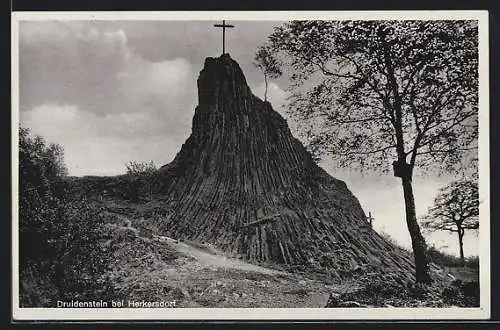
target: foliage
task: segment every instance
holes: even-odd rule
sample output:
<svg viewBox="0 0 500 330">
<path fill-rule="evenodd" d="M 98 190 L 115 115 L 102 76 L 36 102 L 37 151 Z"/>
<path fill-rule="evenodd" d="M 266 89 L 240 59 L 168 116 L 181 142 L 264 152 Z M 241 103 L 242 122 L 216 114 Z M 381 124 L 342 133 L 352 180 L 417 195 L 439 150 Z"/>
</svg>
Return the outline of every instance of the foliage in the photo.
<svg viewBox="0 0 500 330">
<path fill-rule="evenodd" d="M 129 162 L 127 165 L 127 173 L 122 175 L 106 177 L 100 176 L 87 176 L 79 178 L 70 178 L 71 183 L 72 195 L 82 198 L 97 199 L 102 201 L 103 197 L 114 197 L 120 199 L 137 202 L 145 198 L 150 198 L 157 189 L 158 181 L 160 174 L 152 162 L 146 163 Z"/>
<path fill-rule="evenodd" d="M 269 46 L 262 46 L 257 52 L 254 58 L 254 65 L 262 71 L 264 75 L 265 85 L 264 101 L 268 101 L 267 100 L 268 78 L 275 78 L 279 77 L 282 73 L 280 69 L 280 63 L 276 58 L 272 56 L 271 50 Z"/>
<path fill-rule="evenodd" d="M 413 306 L 418 304 L 422 301 L 432 302 L 432 289 L 429 287 L 420 283 L 415 283 L 411 281 L 404 281 L 389 274 L 371 273 L 357 280 L 364 285 L 353 291 L 345 292 L 339 296 L 340 300 L 346 301 L 357 301 L 367 305 L 376 306 L 384 306 L 388 304 L 392 306 Z"/>
<path fill-rule="evenodd" d="M 410 164 L 428 168 L 439 166 L 451 170 L 467 150 L 474 149 L 477 137 L 478 44 L 476 22 L 468 21 L 294 21 L 277 28 L 269 38 L 272 53 L 287 59 L 283 61 L 291 73 L 291 87 L 290 112 L 302 122 L 312 124 L 305 132 L 313 152 L 334 155 L 342 165 L 352 167 L 353 162 L 359 164 L 361 170 L 390 169 L 386 160 L 394 157 L 408 159 Z"/>
<path fill-rule="evenodd" d="M 459 258 L 451 254 L 446 253 L 438 249 L 434 246 L 429 246 L 427 252 L 429 257 L 429 261 L 434 263 L 439 266 L 452 267 L 460 267 L 465 266 L 472 269 L 479 269 L 479 257 L 475 256 L 465 257 L 465 263 Z M 412 252 L 406 248 L 401 246 L 392 236 L 385 232 L 378 233 L 387 241 L 405 253 L 411 254 Z"/>
<path fill-rule="evenodd" d="M 455 181 L 440 189 L 438 194 L 434 201 L 434 205 L 430 207 L 427 214 L 421 221 L 423 227 L 433 231 L 440 230 L 445 231 L 456 232 L 458 235 L 461 259 L 464 260 L 463 245 L 463 237 L 466 230 L 474 230 L 479 228 L 479 193 L 477 181 L 467 180 Z"/>
<path fill-rule="evenodd" d="M 388 307 L 445 307 L 449 306 L 470 307 L 479 307 L 479 283 L 476 281 L 464 281 L 458 280 L 448 283 L 437 281 L 430 286 L 410 281 L 401 281 L 386 274 L 377 273 L 372 276 L 367 276 L 359 281 L 364 284 L 359 288 L 352 291 L 341 293 L 337 298 L 338 305 L 342 307 L 342 302 L 355 302 L 363 306 Z M 331 305 L 326 307 L 337 307 Z"/>
<path fill-rule="evenodd" d="M 445 287 L 442 292 L 443 299 L 445 303 L 449 305 L 453 305 L 461 307 L 474 307 L 479 306 L 480 302 L 480 293 L 479 282 L 475 281 L 464 282 L 460 280 L 455 280 L 457 281 L 452 282 L 450 286 Z"/>
<path fill-rule="evenodd" d="M 69 184 L 63 177 L 67 172 L 64 166 L 63 150 L 60 146 L 52 144 L 48 146 L 40 136 L 32 137 L 27 129 L 20 128 L 19 135 L 19 251 L 20 302 L 23 307 L 54 307 L 57 300 L 85 299 L 90 300 L 105 299 L 112 291 L 112 286 L 106 278 L 106 274 L 111 252 L 102 248 L 99 242 L 102 220 L 98 208 L 89 204 L 72 198 Z"/>
<path fill-rule="evenodd" d="M 428 213 L 422 222 L 424 227 L 434 230 L 444 230 L 453 232 L 457 232 L 461 229 L 479 229 L 479 194 L 477 181 L 464 180 L 462 181 L 455 181 L 445 187 L 440 189 L 439 193 L 435 199 L 434 204 L 428 211 Z"/>
<path fill-rule="evenodd" d="M 432 245 L 428 250 L 429 258 L 430 256 L 430 261 L 440 266 L 451 267 L 458 267 L 465 266 L 472 269 L 479 269 L 479 256 L 472 256 L 465 258 L 465 263 L 459 258 L 453 255 L 445 253 L 439 250 Z"/>
<path fill-rule="evenodd" d="M 25 261 L 41 258 L 47 251 L 43 250 L 46 246 L 45 242 L 47 233 L 51 232 L 52 220 L 59 216 L 59 200 L 55 197 L 61 197 L 65 194 L 55 189 L 61 182 L 57 173 L 65 173 L 67 169 L 63 168 L 62 153 L 52 153 L 53 150 L 63 150 L 59 147 L 47 146 L 42 137 L 38 136 L 30 137 L 29 130 L 21 128 L 19 132 L 19 224 L 20 238 L 24 238 L 39 249 L 30 248 L 26 245 L 20 245 L 21 264 Z"/>
<path fill-rule="evenodd" d="M 157 169 L 153 161 L 151 161 L 148 163 L 144 162 L 130 161 L 130 162 L 126 164 L 126 172 L 128 175 L 143 176 L 148 176 L 153 174 L 156 173 Z"/>
<path fill-rule="evenodd" d="M 466 258 L 465 259 L 465 266 L 469 268 L 478 269 L 479 269 L 479 256 L 470 256 Z"/>
<path fill-rule="evenodd" d="M 132 201 L 139 201 L 141 197 L 151 196 L 154 191 L 155 184 L 158 178 L 158 171 L 153 161 L 148 162 L 150 163 L 131 161 L 126 166 L 127 173 L 124 178 L 125 182 L 121 186 L 123 194 L 123 197 Z"/>
<path fill-rule="evenodd" d="M 316 155 L 333 155 L 341 166 L 352 168 L 357 163 L 359 170 L 389 171 L 391 158 L 395 177 L 401 177 L 406 209 L 406 220 L 412 241 L 418 282 L 431 282 L 426 245 L 416 218 L 412 181 L 414 168 L 454 171 L 463 168 L 462 160 L 477 150 L 478 94 L 478 34 L 477 23 L 473 21 L 292 21 L 274 29 L 265 47 L 287 67 L 291 80 L 289 110 L 303 127 L 310 149 Z"/>
</svg>

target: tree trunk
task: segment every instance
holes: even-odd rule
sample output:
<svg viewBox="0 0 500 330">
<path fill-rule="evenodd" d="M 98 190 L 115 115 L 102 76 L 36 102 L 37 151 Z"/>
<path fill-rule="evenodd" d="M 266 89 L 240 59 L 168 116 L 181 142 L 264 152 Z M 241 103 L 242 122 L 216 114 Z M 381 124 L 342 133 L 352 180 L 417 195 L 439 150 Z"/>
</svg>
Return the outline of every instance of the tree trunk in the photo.
<svg viewBox="0 0 500 330">
<path fill-rule="evenodd" d="M 390 47 L 385 38 L 385 32 L 379 28 L 378 33 L 381 41 L 384 54 L 384 60 L 386 65 L 391 92 L 394 100 L 392 105 L 387 110 L 394 110 L 393 115 L 396 143 L 396 150 L 398 158 L 395 169 L 399 170 L 399 174 L 395 176 L 401 176 L 404 194 L 407 224 L 410 234 L 415 261 L 416 273 L 416 281 L 420 283 L 430 283 L 431 281 L 426 243 L 420 231 L 416 216 L 415 205 L 412 183 L 412 173 L 414 164 L 414 157 L 416 157 L 416 151 L 414 151 L 410 164 L 406 163 L 405 143 L 403 131 L 402 98 L 399 92 L 399 89 L 391 56 Z"/>
<path fill-rule="evenodd" d="M 264 98 L 264 102 L 267 102 L 267 93 L 268 87 L 267 74 L 264 73 L 265 83 L 265 89 Z"/>
<path fill-rule="evenodd" d="M 412 243 L 412 246 L 415 260 L 416 274 L 416 281 L 422 283 L 430 283 L 431 279 L 429 265 L 426 242 L 420 231 L 416 216 L 415 204 L 412 184 L 411 177 L 403 176 L 402 181 L 405 202 L 406 216 L 406 220 Z"/>
<path fill-rule="evenodd" d="M 462 265 L 466 264 L 465 263 L 465 260 L 463 248 L 463 239 L 464 233 L 463 229 L 459 228 L 458 231 L 459 240 L 460 258 Z"/>
</svg>

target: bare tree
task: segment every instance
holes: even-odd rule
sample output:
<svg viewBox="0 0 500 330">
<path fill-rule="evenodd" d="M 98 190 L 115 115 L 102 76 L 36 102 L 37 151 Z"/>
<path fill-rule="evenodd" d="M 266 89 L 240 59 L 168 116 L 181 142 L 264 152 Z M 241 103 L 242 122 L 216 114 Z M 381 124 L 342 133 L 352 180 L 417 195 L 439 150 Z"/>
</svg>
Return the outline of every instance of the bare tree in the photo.
<svg viewBox="0 0 500 330">
<path fill-rule="evenodd" d="M 469 180 L 462 180 L 453 182 L 440 190 L 434 201 L 434 205 L 429 209 L 427 215 L 423 218 L 421 223 L 423 227 L 432 230 L 441 230 L 445 231 L 456 232 L 458 236 L 460 257 L 462 262 L 464 262 L 463 238 L 466 230 L 473 230 L 479 228 L 479 194 L 477 182 Z"/>
<path fill-rule="evenodd" d="M 357 164 L 360 171 L 371 170 L 389 172 L 391 163 L 395 176 L 401 178 L 405 204 L 407 226 L 411 237 L 415 260 L 417 281 L 427 283 L 431 281 L 426 245 L 416 218 L 412 180 L 415 167 L 425 170 L 455 171 L 464 155 L 477 147 L 478 63 L 478 34 L 477 23 L 472 21 L 293 21 L 276 28 L 268 39 L 273 56 L 279 57 L 283 66 L 281 70 L 289 74 L 290 86 L 289 112 L 303 127 L 303 134 L 309 143 L 310 150 L 317 155 L 330 155 L 336 158 L 341 166 L 353 168 Z"/>
</svg>

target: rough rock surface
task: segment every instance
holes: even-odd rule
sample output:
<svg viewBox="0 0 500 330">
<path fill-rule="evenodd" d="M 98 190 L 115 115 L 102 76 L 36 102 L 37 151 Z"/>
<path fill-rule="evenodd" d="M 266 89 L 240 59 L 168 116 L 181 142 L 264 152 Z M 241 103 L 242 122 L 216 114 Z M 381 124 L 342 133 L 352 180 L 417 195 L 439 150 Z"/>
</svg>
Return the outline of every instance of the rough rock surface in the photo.
<svg viewBox="0 0 500 330">
<path fill-rule="evenodd" d="M 318 265 L 336 270 L 339 275 L 366 264 L 407 272 L 409 277 L 413 273 L 411 259 L 372 230 L 357 199 L 349 190 L 344 182 L 334 178 L 316 165 L 311 156 L 299 141 L 293 137 L 284 118 L 272 109 L 271 104 L 253 96 L 239 65 L 226 54 L 218 58 L 207 58 L 198 79 L 198 103 L 192 123 L 192 132 L 173 161 L 160 169 L 161 177 L 156 188 L 162 194 L 172 210 L 166 217 L 160 229 L 165 235 L 212 244 L 225 251 L 252 261 L 280 263 L 290 265 Z"/>
</svg>

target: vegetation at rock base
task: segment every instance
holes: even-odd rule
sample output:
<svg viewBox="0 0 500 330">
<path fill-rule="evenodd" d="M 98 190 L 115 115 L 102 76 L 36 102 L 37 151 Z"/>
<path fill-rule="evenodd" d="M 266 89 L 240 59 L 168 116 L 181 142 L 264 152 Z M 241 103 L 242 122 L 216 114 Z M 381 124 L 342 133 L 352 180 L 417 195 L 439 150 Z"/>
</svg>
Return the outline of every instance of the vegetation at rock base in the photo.
<svg viewBox="0 0 500 330">
<path fill-rule="evenodd" d="M 63 177 L 67 173 L 64 163 L 63 150 L 59 145 L 46 143 L 40 136 L 32 136 L 27 129 L 21 128 L 19 132 L 19 264 L 20 290 L 20 303 L 22 307 L 55 307 L 57 300 L 70 300 L 74 299 L 93 300 L 105 299 L 112 294 L 112 286 L 106 276 L 111 252 L 102 247 L 100 242 L 103 219 L 98 205 L 80 199 L 73 192 Z"/>
<path fill-rule="evenodd" d="M 160 179 L 158 170 L 153 162 L 143 162 L 131 161 L 124 166 L 127 173 L 115 176 L 86 176 L 82 178 L 78 178 L 70 177 L 65 179 L 74 189 L 87 198 L 96 199 L 96 198 L 111 197 L 127 200 L 133 203 L 138 203 L 150 200 L 157 189 L 157 185 Z"/>
<path fill-rule="evenodd" d="M 466 258 L 464 263 L 460 257 L 445 253 L 432 246 L 427 251 L 434 280 L 430 285 L 419 283 L 387 273 L 381 273 L 368 266 L 350 274 L 350 281 L 346 284 L 340 285 L 340 288 L 331 293 L 326 306 L 331 308 L 338 307 L 434 307 L 438 308 L 451 306 L 464 307 L 474 307 L 479 306 L 480 293 L 479 286 L 479 259 L 476 255 Z M 382 236 L 397 247 L 397 242 L 384 232 Z M 400 246 L 401 251 L 411 252 Z"/>
<path fill-rule="evenodd" d="M 439 250 L 432 245 L 428 250 L 429 257 L 431 261 L 438 265 L 445 267 L 460 267 L 464 266 L 470 269 L 479 269 L 479 256 L 474 256 L 466 257 L 463 262 L 460 257 L 457 257 L 453 255 L 445 253 Z"/>
<path fill-rule="evenodd" d="M 459 279 L 445 284 L 440 281 L 431 285 L 426 285 L 409 281 L 401 283 L 389 277 L 378 274 L 371 278 L 366 278 L 363 285 L 359 288 L 351 291 L 331 294 L 325 307 L 432 307 L 439 308 L 452 306 L 461 307 L 474 307 L 479 306 L 479 281 L 463 281 Z"/>
</svg>

